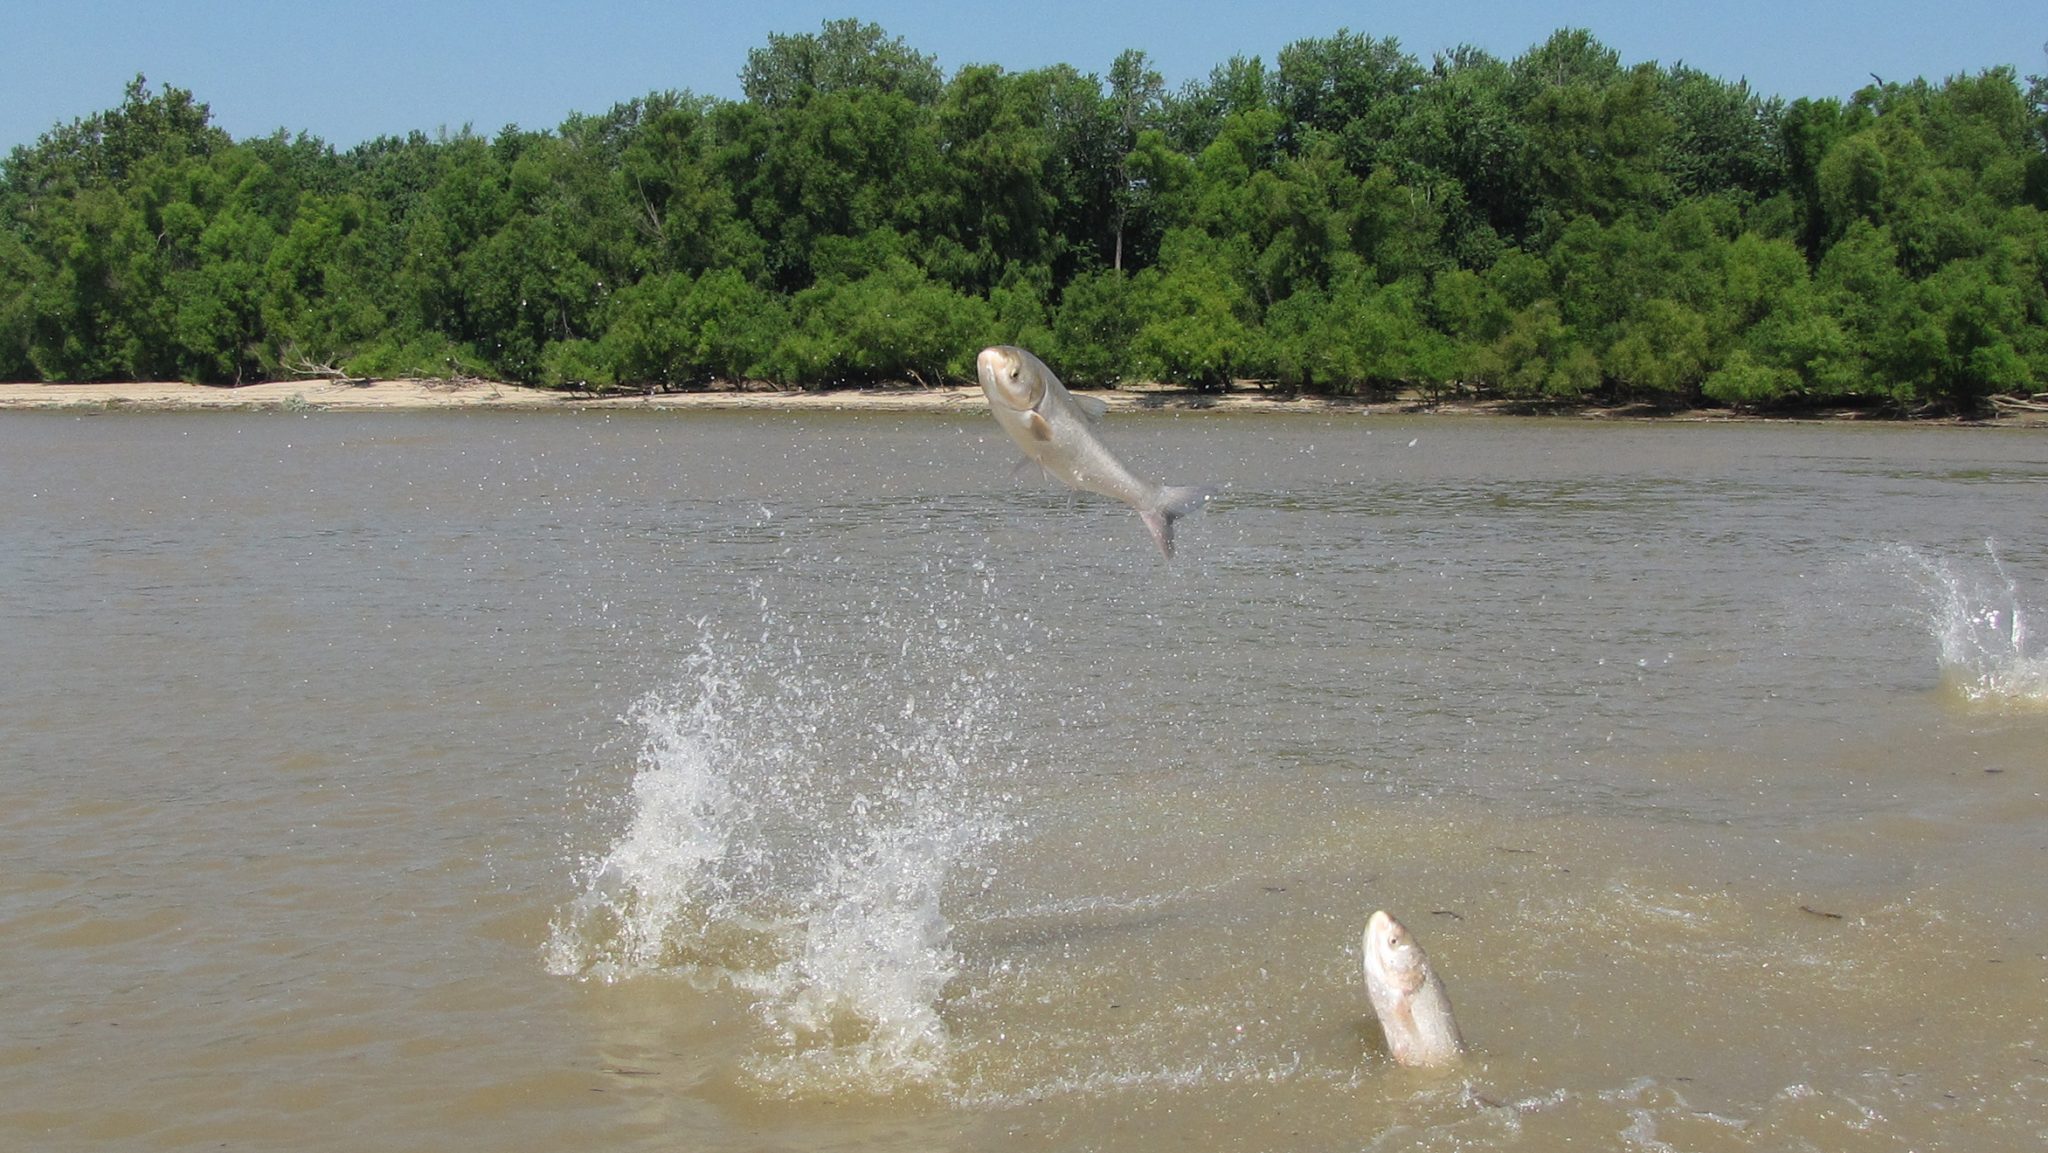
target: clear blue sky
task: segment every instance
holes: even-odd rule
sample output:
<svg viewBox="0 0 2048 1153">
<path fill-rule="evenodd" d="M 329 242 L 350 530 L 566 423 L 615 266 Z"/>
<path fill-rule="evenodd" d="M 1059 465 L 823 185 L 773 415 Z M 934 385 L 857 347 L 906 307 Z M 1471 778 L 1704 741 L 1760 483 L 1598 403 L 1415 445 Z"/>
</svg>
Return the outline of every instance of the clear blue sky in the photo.
<svg viewBox="0 0 2048 1153">
<path fill-rule="evenodd" d="M 970 63 L 997 63 L 1014 70 L 1063 63 L 1101 74 L 1122 48 L 1144 49 L 1174 88 L 1238 53 L 1273 60 L 1284 44 L 1345 29 L 1394 38 L 1426 64 L 1433 53 L 1467 42 L 1510 59 L 1561 27 L 1586 27 L 1627 62 L 1680 62 L 1784 97 L 1849 95 L 1874 72 L 1888 79 L 1938 78 L 2004 64 L 2024 75 L 2048 72 L 2048 6 L 2016 0 L 1725 0 L 1721 3 L 1602 0 L 1434 0 L 1419 3 L 1223 0 L 993 2 L 612 0 L 575 4 L 517 0 L 366 0 L 322 5 L 275 0 L 17 0 L 0 39 L 0 154 L 74 118 L 115 106 L 133 75 L 191 90 L 238 140 L 276 130 L 307 131 L 343 149 L 377 135 L 469 125 L 490 134 L 503 127 L 554 128 L 570 112 L 597 113 L 648 91 L 673 88 L 735 99 L 744 55 L 774 32 L 814 32 L 825 19 L 854 15 L 938 57 L 946 74 Z"/>
</svg>

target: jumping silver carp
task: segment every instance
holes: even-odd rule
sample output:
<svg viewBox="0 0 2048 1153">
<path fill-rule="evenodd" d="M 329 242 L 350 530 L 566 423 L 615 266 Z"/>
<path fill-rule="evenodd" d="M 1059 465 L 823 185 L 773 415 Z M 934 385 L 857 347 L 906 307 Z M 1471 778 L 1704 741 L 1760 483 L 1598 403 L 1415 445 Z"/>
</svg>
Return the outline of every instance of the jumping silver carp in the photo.
<svg viewBox="0 0 2048 1153">
<path fill-rule="evenodd" d="M 1026 350 L 1011 346 L 985 348 L 977 358 L 977 374 L 998 424 L 1021 447 L 1028 458 L 1071 487 L 1109 496 L 1135 508 L 1166 558 L 1173 555 L 1173 522 L 1203 505 L 1216 490 L 1207 486 L 1163 486 L 1134 476 L 1102 443 L 1094 430 L 1107 408 L 1098 398 L 1074 396 L 1042 361 Z"/>
<path fill-rule="evenodd" d="M 1397 920 L 1383 910 L 1374 912 L 1364 933 L 1364 971 L 1369 999 L 1383 1030 L 1391 1057 L 1402 1066 L 1441 1066 L 1456 1062 L 1463 1050 L 1463 1040 L 1453 1018 L 1449 998 L 1420 946 Z"/>
</svg>

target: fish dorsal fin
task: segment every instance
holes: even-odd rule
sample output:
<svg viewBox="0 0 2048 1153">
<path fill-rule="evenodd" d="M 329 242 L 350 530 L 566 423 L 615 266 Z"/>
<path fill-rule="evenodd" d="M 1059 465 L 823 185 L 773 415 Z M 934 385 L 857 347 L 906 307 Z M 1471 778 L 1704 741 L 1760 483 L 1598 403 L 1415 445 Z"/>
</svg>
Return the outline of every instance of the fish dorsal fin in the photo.
<svg viewBox="0 0 2048 1153">
<path fill-rule="evenodd" d="M 1076 406 L 1090 424 L 1099 424 L 1106 415 L 1108 406 L 1100 397 L 1074 394 L 1072 398 Z"/>
</svg>

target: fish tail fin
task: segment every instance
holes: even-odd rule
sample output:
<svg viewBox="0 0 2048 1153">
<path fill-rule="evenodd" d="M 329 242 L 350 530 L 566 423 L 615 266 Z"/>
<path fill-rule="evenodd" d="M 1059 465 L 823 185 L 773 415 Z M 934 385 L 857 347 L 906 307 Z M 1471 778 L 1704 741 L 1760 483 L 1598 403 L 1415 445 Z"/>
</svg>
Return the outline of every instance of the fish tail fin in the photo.
<svg viewBox="0 0 2048 1153">
<path fill-rule="evenodd" d="M 1214 486 L 1163 486 L 1150 506 L 1139 510 L 1142 519 L 1165 557 L 1171 560 L 1174 550 L 1173 524 L 1175 520 L 1201 507 L 1220 490 Z"/>
</svg>

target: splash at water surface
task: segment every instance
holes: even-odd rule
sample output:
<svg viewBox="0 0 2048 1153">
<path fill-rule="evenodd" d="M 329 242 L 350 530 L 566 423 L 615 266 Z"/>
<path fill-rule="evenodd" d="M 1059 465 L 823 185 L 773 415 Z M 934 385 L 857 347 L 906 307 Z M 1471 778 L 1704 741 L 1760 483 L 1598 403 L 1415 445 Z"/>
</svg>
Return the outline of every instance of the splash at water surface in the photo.
<svg viewBox="0 0 2048 1153">
<path fill-rule="evenodd" d="M 554 974 L 611 983 L 668 975 L 733 987 L 752 997 L 761 1029 L 747 1070 L 773 1090 L 791 1092 L 885 1091 L 943 1079 L 949 1038 L 939 1003 L 958 969 L 945 902 L 1002 832 L 1003 706 L 992 673 L 1006 658 L 998 644 L 967 640 L 940 613 L 913 623 L 877 613 L 867 646 L 817 646 L 772 612 L 755 640 L 708 636 L 672 681 L 643 694 L 624 719 L 641 737 L 630 781 L 615 802 L 623 831 L 579 868 L 579 893 L 559 911 L 544 951 Z"/>
<path fill-rule="evenodd" d="M 2000 556 L 1996 541 L 1987 541 L 1982 560 L 1931 556 L 1913 547 L 1899 546 L 1891 554 L 1924 596 L 1921 610 L 1938 649 L 1938 662 L 1945 684 L 1973 704 L 2025 708 L 2048 706 L 2048 653 L 2030 628 L 2036 613 Z"/>
</svg>

